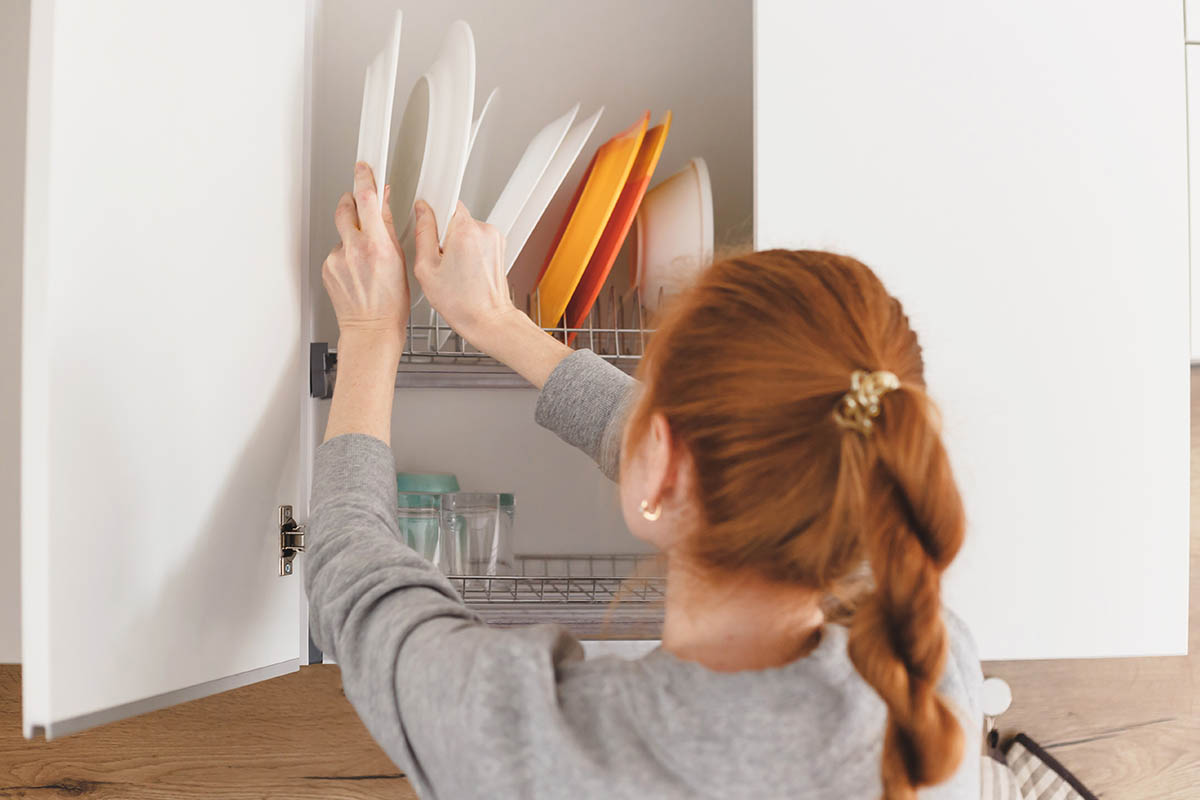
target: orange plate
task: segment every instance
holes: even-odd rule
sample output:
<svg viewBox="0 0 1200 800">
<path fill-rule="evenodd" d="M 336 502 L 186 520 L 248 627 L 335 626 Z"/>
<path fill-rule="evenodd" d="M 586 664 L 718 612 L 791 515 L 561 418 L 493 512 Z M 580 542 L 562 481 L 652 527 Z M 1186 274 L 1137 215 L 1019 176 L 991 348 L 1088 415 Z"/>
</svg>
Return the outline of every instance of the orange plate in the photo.
<svg viewBox="0 0 1200 800">
<path fill-rule="evenodd" d="M 568 208 L 538 282 L 538 319 L 544 327 L 555 326 L 562 317 L 616 206 L 646 133 L 649 117 L 647 111 L 638 122 L 601 146 L 594 156 Z"/>
<path fill-rule="evenodd" d="M 568 328 L 580 328 L 592 309 L 610 272 L 629 231 L 662 152 L 672 119 L 669 109 L 660 124 L 647 131 L 618 201 L 569 303 L 566 311 Z M 578 332 L 568 334 L 568 343 L 572 343 Z"/>
</svg>

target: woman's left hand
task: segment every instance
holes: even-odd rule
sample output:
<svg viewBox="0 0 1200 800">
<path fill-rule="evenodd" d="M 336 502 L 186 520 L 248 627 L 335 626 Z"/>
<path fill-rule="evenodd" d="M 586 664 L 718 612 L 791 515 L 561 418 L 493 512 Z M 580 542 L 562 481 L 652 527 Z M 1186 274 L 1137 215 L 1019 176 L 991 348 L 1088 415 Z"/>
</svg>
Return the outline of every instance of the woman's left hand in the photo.
<svg viewBox="0 0 1200 800">
<path fill-rule="evenodd" d="M 374 177 L 368 164 L 359 161 L 355 168 L 353 193 L 344 193 L 335 212 L 335 223 L 342 240 L 325 259 L 322 271 L 323 282 L 333 304 L 341 334 L 364 332 L 394 336 L 401 346 L 410 310 L 410 298 L 404 257 L 396 235 L 386 191 L 381 211 Z"/>
</svg>

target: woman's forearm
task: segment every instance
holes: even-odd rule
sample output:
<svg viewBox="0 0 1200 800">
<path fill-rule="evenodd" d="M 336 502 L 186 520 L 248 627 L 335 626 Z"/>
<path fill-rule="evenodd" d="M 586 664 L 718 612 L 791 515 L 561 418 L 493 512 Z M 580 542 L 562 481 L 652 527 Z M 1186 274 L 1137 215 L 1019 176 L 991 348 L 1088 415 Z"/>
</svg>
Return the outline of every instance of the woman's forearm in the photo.
<svg viewBox="0 0 1200 800">
<path fill-rule="evenodd" d="M 525 314 L 512 307 L 510 312 L 486 322 L 480 330 L 470 332 L 466 338 L 479 349 L 508 366 L 539 390 L 543 387 L 554 368 L 573 350 L 544 331 Z"/>
<path fill-rule="evenodd" d="M 410 299 L 403 252 L 396 236 L 386 189 L 381 203 L 369 164 L 360 161 L 355 167 L 354 192 L 342 195 L 333 218 L 342 242 L 333 248 L 322 266 L 322 279 L 337 317 L 339 330 L 337 379 L 325 436 L 326 441 L 346 433 L 362 433 L 390 444 L 390 427 L 396 372 L 403 344 L 403 331 L 409 315 Z"/>
<path fill-rule="evenodd" d="M 351 329 L 341 333 L 338 344 L 337 378 L 325 435 L 325 441 L 346 433 L 361 433 L 375 437 L 390 445 L 390 427 L 395 388 L 396 372 L 402 348 L 402 338 L 397 336 L 394 330 L 377 331 Z"/>
</svg>

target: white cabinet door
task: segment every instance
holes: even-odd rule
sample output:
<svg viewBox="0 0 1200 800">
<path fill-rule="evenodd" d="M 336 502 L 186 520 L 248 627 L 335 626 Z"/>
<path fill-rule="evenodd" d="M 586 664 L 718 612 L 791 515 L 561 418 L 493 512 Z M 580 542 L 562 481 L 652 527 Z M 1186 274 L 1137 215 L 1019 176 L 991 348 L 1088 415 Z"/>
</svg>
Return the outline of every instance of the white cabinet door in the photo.
<svg viewBox="0 0 1200 800">
<path fill-rule="evenodd" d="M 1190 210 L 1191 252 L 1191 359 L 1193 363 L 1200 362 L 1200 45 L 1190 45 L 1186 47 L 1188 106 L 1189 125 L 1188 130 Z"/>
<path fill-rule="evenodd" d="M 904 304 L 923 343 L 931 392 L 944 410 L 946 436 L 970 518 L 967 543 L 947 580 L 947 601 L 967 617 L 985 658 L 1044 658 L 1184 653 L 1187 645 L 1189 510 L 1188 237 L 1183 21 L 1178 0 L 963 2 L 939 0 L 857 2 L 760 0 L 756 7 L 756 245 L 805 246 L 845 251 L 872 266 Z"/>
<path fill-rule="evenodd" d="M 158 0 L 36 0 L 32 8 L 23 303 L 22 438 L 21 461 L 24 703 L 25 733 L 60 734 L 295 669 L 299 655 L 300 577 L 279 577 L 278 506 L 291 503 L 303 510 L 305 369 L 302 325 L 306 179 L 307 6 L 294 0 L 163 3 Z"/>
<path fill-rule="evenodd" d="M 21 321 L 20 302 L 25 136 L 25 118 L 29 15 L 28 2 L 0 2 L 0 119 L 0 339 L 12 354 L 19 354 Z M 0 664 L 20 660 L 19 517 L 19 483 L 18 472 L 20 417 L 19 392 L 11 379 L 0 392 Z M 14 378 L 18 363 L 12 362 L 9 367 Z"/>
</svg>

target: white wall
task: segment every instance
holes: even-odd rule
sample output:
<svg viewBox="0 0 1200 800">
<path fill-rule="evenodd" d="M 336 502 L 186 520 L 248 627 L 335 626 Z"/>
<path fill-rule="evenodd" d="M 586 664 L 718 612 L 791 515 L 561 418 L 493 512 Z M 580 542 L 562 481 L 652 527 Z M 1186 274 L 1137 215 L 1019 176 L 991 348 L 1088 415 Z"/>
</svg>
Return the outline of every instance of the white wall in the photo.
<svg viewBox="0 0 1200 800">
<path fill-rule="evenodd" d="M 336 323 L 320 282 L 320 264 L 337 238 L 331 214 L 339 194 L 349 187 L 357 137 L 363 74 L 368 59 L 380 48 L 396 7 L 404 12 L 396 113 L 397 122 L 414 81 L 434 58 L 449 23 L 460 18 L 472 25 L 477 45 L 476 108 L 497 85 L 502 93 L 489 112 L 478 146 L 487 157 L 472 164 L 467 177 L 480 187 L 472 211 L 484 217 L 532 135 L 579 100 L 582 117 L 602 105 L 607 109 L 597 129 L 515 267 L 514 284 L 527 287 L 539 270 L 564 208 L 590 156 L 605 139 L 630 125 L 647 108 L 656 122 L 668 108 L 675 115 L 655 181 L 681 168 L 694 155 L 707 159 L 714 187 L 715 225 L 719 241 L 750 239 L 752 207 L 752 96 L 751 7 L 749 0 L 607 0 L 601 4 L 544 0 L 401 3 L 396 0 L 326 0 L 318 21 L 314 106 L 311 247 L 312 287 L 317 300 L 316 339 L 336 343 Z M 402 469 L 457 472 L 465 488 L 515 491 L 518 503 L 517 550 L 618 551 L 634 547 L 617 512 L 612 485 L 588 461 L 533 424 L 534 393 L 529 390 L 456 390 L 399 391 L 394 422 L 394 448 Z M 627 270 L 624 260 L 614 270 Z"/>
<path fill-rule="evenodd" d="M 29 4 L 27 0 L 5 0 L 0 6 L 0 202 L 0 342 L 4 346 L 7 359 L 5 370 L 7 377 L 0 390 L 0 555 L 0 663 L 20 661 L 20 641 L 19 474 L 18 469 L 20 414 L 16 376 L 20 375 L 21 283 L 25 153 L 26 91 L 29 22 Z"/>
</svg>

